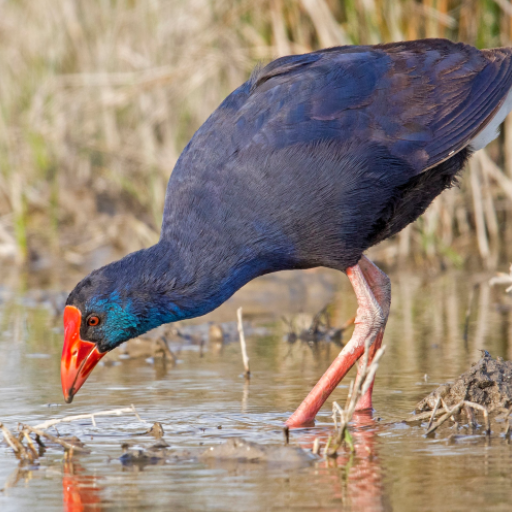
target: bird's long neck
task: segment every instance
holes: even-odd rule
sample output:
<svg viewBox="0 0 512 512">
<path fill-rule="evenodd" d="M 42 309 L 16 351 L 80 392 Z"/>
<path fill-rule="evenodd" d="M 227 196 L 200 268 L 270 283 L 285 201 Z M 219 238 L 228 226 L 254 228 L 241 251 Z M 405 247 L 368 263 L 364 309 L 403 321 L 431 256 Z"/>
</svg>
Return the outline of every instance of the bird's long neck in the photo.
<svg viewBox="0 0 512 512">
<path fill-rule="evenodd" d="M 271 201 L 271 194 L 252 193 L 248 190 L 245 178 L 239 180 L 237 172 L 231 173 L 224 164 L 227 157 L 221 144 L 213 151 L 208 151 L 198 142 L 196 149 L 183 151 L 168 183 L 160 242 L 156 245 L 165 248 L 169 255 L 161 254 L 169 268 L 165 271 L 176 280 L 176 294 L 181 293 L 180 302 L 182 318 L 189 318 L 202 315 L 218 307 L 243 285 L 256 277 L 267 273 L 296 267 L 295 243 L 282 227 L 282 223 L 266 200 Z M 196 134 L 193 140 L 203 137 L 208 121 Z"/>
<path fill-rule="evenodd" d="M 214 247 L 197 247 L 195 252 L 177 241 L 161 240 L 157 245 L 139 252 L 133 262 L 133 283 L 140 291 L 141 301 L 150 312 L 154 323 L 153 328 L 161 324 L 203 315 L 219 306 L 245 284 L 257 276 L 268 272 L 268 262 L 262 259 L 263 264 L 250 255 L 224 250 L 224 254 L 219 254 Z"/>
</svg>

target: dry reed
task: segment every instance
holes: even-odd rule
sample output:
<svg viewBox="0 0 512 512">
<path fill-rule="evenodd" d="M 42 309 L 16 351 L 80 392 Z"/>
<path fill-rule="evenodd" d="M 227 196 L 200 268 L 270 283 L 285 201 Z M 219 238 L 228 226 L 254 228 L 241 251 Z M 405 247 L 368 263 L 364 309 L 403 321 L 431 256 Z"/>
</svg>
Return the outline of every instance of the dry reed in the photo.
<svg viewBox="0 0 512 512">
<path fill-rule="evenodd" d="M 187 1 L 97 0 L 23 0 L 0 3 L 0 257 L 37 263 L 48 253 L 77 265 L 93 261 L 94 251 L 103 246 L 123 254 L 157 241 L 167 179 L 180 152 L 190 136 L 230 91 L 247 79 L 255 63 L 290 53 L 298 53 L 340 44 L 364 44 L 423 37 L 446 37 L 485 47 L 509 45 L 512 37 L 512 7 L 508 0 L 200 0 Z M 461 179 L 460 188 L 445 192 L 416 224 L 374 250 L 375 256 L 390 263 L 406 260 L 461 266 L 474 254 L 479 264 L 493 268 L 506 253 L 511 231 L 504 228 L 512 213 L 512 118 L 507 120 L 502 138 L 476 157 Z"/>
</svg>

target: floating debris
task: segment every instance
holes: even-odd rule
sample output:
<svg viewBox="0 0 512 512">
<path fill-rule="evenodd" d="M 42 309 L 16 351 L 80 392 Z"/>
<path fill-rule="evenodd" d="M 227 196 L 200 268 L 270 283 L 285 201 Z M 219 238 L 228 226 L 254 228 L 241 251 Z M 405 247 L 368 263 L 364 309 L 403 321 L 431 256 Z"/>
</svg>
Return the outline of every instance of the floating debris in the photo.
<svg viewBox="0 0 512 512">
<path fill-rule="evenodd" d="M 293 319 L 290 320 L 284 317 L 282 319 L 289 329 L 286 337 L 286 341 L 291 344 L 295 343 L 298 340 L 313 344 L 323 341 L 332 342 L 339 346 L 343 346 L 342 342 L 344 331 L 350 327 L 355 322 L 355 317 L 348 320 L 345 324 L 338 328 L 331 326 L 330 316 L 328 310 L 328 306 L 324 306 L 313 318 L 309 327 L 298 332 L 295 327 L 295 323 Z"/>
<path fill-rule="evenodd" d="M 197 347 L 200 351 L 204 349 L 204 345 L 208 342 L 221 346 L 229 343 L 238 342 L 239 338 L 237 322 L 213 323 L 208 323 L 189 325 L 177 327 L 173 324 L 161 326 L 139 337 L 129 340 L 121 346 L 119 351 L 107 354 L 105 361 L 111 360 L 160 358 L 176 364 L 179 352 L 187 347 Z M 264 336 L 269 334 L 270 330 L 265 327 L 251 325 L 251 322 L 244 322 L 243 327 L 246 336 Z"/>
<path fill-rule="evenodd" d="M 248 441 L 238 438 L 230 438 L 223 444 L 210 447 L 201 454 L 200 458 L 204 460 L 232 461 L 236 462 L 259 463 L 284 464 L 298 465 L 307 464 L 317 461 L 318 457 L 300 447 L 287 445 L 264 445 Z"/>
<path fill-rule="evenodd" d="M 51 434 L 46 430 L 56 425 L 86 419 L 91 419 L 92 424 L 96 427 L 95 417 L 100 416 L 119 415 L 127 413 L 133 413 L 142 422 L 146 422 L 141 419 L 133 405 L 128 408 L 110 410 L 93 413 L 70 416 L 49 420 L 35 426 L 31 426 L 26 424 L 19 424 L 17 435 L 13 434 L 4 424 L 0 422 L 0 429 L 3 434 L 4 440 L 13 450 L 16 456 L 22 460 L 34 461 L 44 453 L 47 447 L 46 442 L 50 445 L 58 445 L 64 448 L 67 458 L 71 457 L 76 453 L 87 454 L 91 452 L 87 447 L 80 439 L 75 436 L 65 437 Z M 159 423 L 162 432 L 164 432 Z M 30 436 L 34 435 L 34 439 Z M 42 439 L 46 439 L 44 443 Z"/>
<path fill-rule="evenodd" d="M 151 428 L 146 433 L 154 437 L 158 440 L 161 440 L 164 434 L 164 430 L 163 427 L 160 422 L 155 422 Z"/>
<path fill-rule="evenodd" d="M 131 448 L 127 442 L 122 444 L 123 453 L 119 459 L 119 460 L 123 466 L 136 466 L 140 469 L 149 465 L 160 465 L 165 463 L 168 455 L 166 448 L 157 449 L 153 448 Z"/>
</svg>

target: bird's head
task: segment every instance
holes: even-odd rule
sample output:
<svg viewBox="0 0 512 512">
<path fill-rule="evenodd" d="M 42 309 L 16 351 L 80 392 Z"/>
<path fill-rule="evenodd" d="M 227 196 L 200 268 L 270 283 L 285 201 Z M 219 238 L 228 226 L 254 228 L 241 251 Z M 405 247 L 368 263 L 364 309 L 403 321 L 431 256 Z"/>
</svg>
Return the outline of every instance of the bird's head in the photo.
<svg viewBox="0 0 512 512">
<path fill-rule="evenodd" d="M 173 280 L 167 278 L 165 271 L 158 273 L 158 264 L 151 266 L 151 254 L 145 254 L 141 251 L 93 272 L 79 283 L 68 297 L 64 312 L 64 344 L 61 362 L 61 379 L 65 400 L 69 403 L 105 354 L 122 343 L 164 323 L 175 321 L 182 316 L 176 302 L 172 301 Z M 153 269 L 155 272 L 144 272 L 145 268 Z"/>
</svg>

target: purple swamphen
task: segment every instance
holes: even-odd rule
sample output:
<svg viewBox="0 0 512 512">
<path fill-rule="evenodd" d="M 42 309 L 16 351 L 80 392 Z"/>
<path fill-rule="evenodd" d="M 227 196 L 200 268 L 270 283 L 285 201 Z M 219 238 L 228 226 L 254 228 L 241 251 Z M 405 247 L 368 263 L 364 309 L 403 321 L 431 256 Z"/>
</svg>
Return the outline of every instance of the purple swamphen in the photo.
<svg viewBox="0 0 512 512">
<path fill-rule="evenodd" d="M 481 50 L 437 38 L 372 46 L 347 46 L 280 58 L 254 71 L 249 80 L 229 95 L 190 140 L 179 158 L 168 183 L 160 242 L 95 271 L 81 281 L 69 295 L 64 314 L 65 337 L 61 366 L 63 393 L 69 403 L 103 355 L 125 341 L 162 324 L 202 315 L 219 306 L 248 281 L 269 272 L 325 266 L 345 272 L 353 285 L 359 305 L 353 336 L 288 422 L 293 427 L 310 424 L 325 400 L 364 351 L 365 341 L 369 339 L 372 357 L 382 340 L 390 305 L 390 280 L 362 254 L 366 249 L 401 230 L 423 213 L 437 195 L 454 184 L 457 174 L 471 155 L 496 137 L 501 123 L 512 108 L 512 48 Z M 358 403 L 358 409 L 371 408 L 371 387 Z"/>
</svg>

